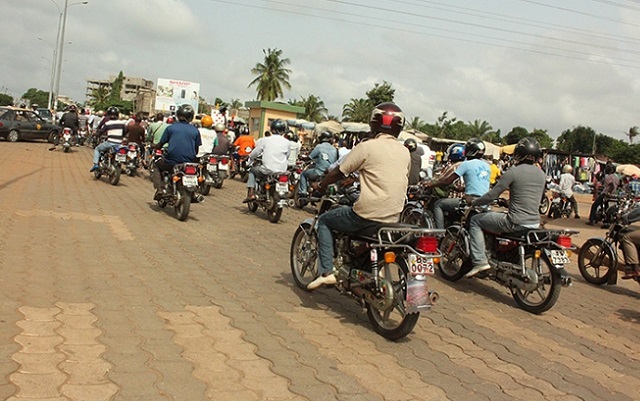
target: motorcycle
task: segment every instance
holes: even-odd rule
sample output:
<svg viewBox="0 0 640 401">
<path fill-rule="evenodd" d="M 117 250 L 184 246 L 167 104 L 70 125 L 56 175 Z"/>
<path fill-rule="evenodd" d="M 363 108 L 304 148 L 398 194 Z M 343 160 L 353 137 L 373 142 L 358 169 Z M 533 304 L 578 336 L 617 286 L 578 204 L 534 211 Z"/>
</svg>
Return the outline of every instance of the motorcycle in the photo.
<svg viewBox="0 0 640 401">
<path fill-rule="evenodd" d="M 64 153 L 68 153 L 73 145 L 74 139 L 72 129 L 68 127 L 64 127 L 60 136 L 61 142 L 60 140 Z"/>
<path fill-rule="evenodd" d="M 626 233 L 628 229 L 622 222 L 620 216 L 628 211 L 634 203 L 632 199 L 628 199 L 617 209 L 612 222 L 604 238 L 600 237 L 589 238 L 582 246 L 578 255 L 578 265 L 580 273 L 587 282 L 598 285 L 606 284 L 617 284 L 617 272 L 620 265 L 619 260 L 618 249 L 621 248 L 620 242 L 622 235 Z M 636 277 L 635 280 L 640 284 L 640 278 Z"/>
<path fill-rule="evenodd" d="M 204 200 L 204 196 L 196 194 L 198 183 L 198 163 L 182 163 L 174 166 L 172 172 L 162 171 L 162 179 L 164 186 L 164 190 L 161 199 L 157 200 L 157 204 L 161 208 L 168 206 L 174 207 L 176 218 L 180 221 L 185 221 L 188 217 L 192 200 L 201 204 Z M 161 157 L 163 151 L 159 151 Z"/>
<path fill-rule="evenodd" d="M 127 175 L 131 176 L 135 176 L 140 166 L 140 146 L 136 143 L 131 143 L 126 145 L 127 149 L 126 160 L 124 164 L 124 170 Z"/>
<path fill-rule="evenodd" d="M 573 282 L 563 267 L 569 263 L 570 251 L 575 251 L 576 247 L 572 245 L 571 236 L 579 232 L 573 230 L 528 229 L 523 231 L 499 234 L 484 232 L 490 269 L 475 276 L 481 278 L 488 278 L 509 289 L 517 305 L 522 309 L 530 313 L 539 314 L 549 310 L 558 300 L 562 287 L 568 287 Z M 440 276 L 449 281 L 457 281 L 471 270 L 469 226 L 472 216 L 486 211 L 487 207 L 471 207 L 463 200 L 458 210 L 460 218 L 458 223 L 448 227 L 439 248 L 443 256 L 439 268 Z"/>
<path fill-rule="evenodd" d="M 84 145 L 88 136 L 88 132 L 87 128 L 80 128 L 78 131 L 77 145 L 79 146 Z"/>
<path fill-rule="evenodd" d="M 228 173 L 230 161 L 230 157 L 227 155 L 205 154 L 200 161 L 201 166 L 200 171 L 199 182 L 202 181 L 203 185 L 200 192 L 204 195 L 208 195 L 211 187 L 218 189 L 222 188 L 224 181 L 228 176 Z"/>
<path fill-rule="evenodd" d="M 356 300 L 367 312 L 368 318 L 376 332 L 387 339 L 395 341 L 406 337 L 415 327 L 421 312 L 429 311 L 439 298 L 438 293 L 429 289 L 427 282 L 441 256 L 438 250 L 438 238 L 444 234 L 444 230 L 436 230 L 398 223 L 392 224 L 383 224 L 371 230 L 354 234 L 334 232 L 334 267 L 337 280 L 335 287 L 340 293 Z M 290 263 L 294 282 L 300 289 L 307 290 L 307 285 L 318 276 L 318 255 L 317 220 L 323 213 L 342 204 L 352 204 L 347 194 L 340 193 L 333 184 L 317 204 L 317 210 L 314 218 L 308 218 L 301 222 L 294 234 L 290 250 Z"/>
<path fill-rule="evenodd" d="M 423 185 L 410 185 L 407 189 L 407 198 L 400 216 L 400 222 L 407 224 L 417 225 L 426 228 L 434 228 L 435 226 L 433 211 L 433 203 L 441 197 L 435 195 L 433 190 Z"/>
<path fill-rule="evenodd" d="M 234 170 L 230 173 L 230 177 L 233 178 L 237 175 L 239 175 L 242 182 L 247 182 L 250 167 L 249 164 L 249 158 L 248 154 L 252 149 L 250 146 L 245 149 L 247 153 L 246 155 L 239 155 L 236 150 L 233 155 L 235 161 L 234 166 Z"/>
<path fill-rule="evenodd" d="M 94 176 L 96 179 L 100 179 L 102 175 L 107 176 L 110 184 L 115 186 L 119 183 L 121 172 L 121 165 L 126 159 L 127 148 L 123 146 L 110 147 L 106 152 L 102 152 L 98 164 L 98 169 L 94 171 Z"/>
<path fill-rule="evenodd" d="M 271 223 L 276 223 L 280 220 L 284 206 L 293 205 L 293 201 L 289 201 L 288 197 L 289 191 L 289 181 L 288 172 L 276 172 L 264 177 L 262 181 L 256 184 L 255 199 L 248 202 L 248 208 L 251 212 L 255 212 L 260 207 L 267 213 L 268 219 Z"/>
<path fill-rule="evenodd" d="M 552 200 L 549 207 L 548 216 L 553 219 L 564 217 L 569 218 L 573 211 L 573 207 L 571 203 L 566 196 L 562 195 L 559 191 L 555 189 L 551 189 L 552 196 Z"/>
<path fill-rule="evenodd" d="M 551 203 L 551 198 L 547 195 L 547 191 L 548 191 L 553 181 L 551 177 L 547 177 L 545 185 L 545 190 L 542 195 L 540 204 L 539 209 L 539 214 L 544 215 L 546 215 L 549 211 L 549 210 Z"/>
<path fill-rule="evenodd" d="M 307 192 L 306 196 L 301 196 L 299 190 L 301 176 L 304 171 L 315 166 L 315 163 L 306 157 L 301 155 L 299 159 L 297 160 L 295 165 L 290 168 L 290 185 L 293 189 L 293 202 L 295 207 L 301 209 L 305 207 L 308 203 L 313 191 L 311 187 L 311 183 L 321 181 L 322 176 L 315 180 L 308 180 Z"/>
</svg>

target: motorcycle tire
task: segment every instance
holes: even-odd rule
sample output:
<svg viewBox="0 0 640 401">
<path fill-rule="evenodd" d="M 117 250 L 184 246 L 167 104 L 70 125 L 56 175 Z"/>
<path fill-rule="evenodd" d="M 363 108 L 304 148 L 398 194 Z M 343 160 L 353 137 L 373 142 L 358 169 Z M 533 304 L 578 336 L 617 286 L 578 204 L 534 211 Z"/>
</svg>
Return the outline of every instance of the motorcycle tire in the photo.
<svg viewBox="0 0 640 401">
<path fill-rule="evenodd" d="M 277 223 L 280 219 L 282 214 L 283 208 L 278 205 L 279 199 L 279 195 L 273 191 L 271 201 L 271 207 L 267 211 L 268 220 L 272 223 Z"/>
<path fill-rule="evenodd" d="M 191 197 L 184 189 L 180 189 L 180 198 L 178 202 L 175 207 L 175 211 L 176 217 L 179 221 L 185 221 L 188 217 L 190 209 L 191 201 Z"/>
<path fill-rule="evenodd" d="M 70 149 L 70 147 L 66 146 L 63 147 L 63 152 L 65 153 L 69 153 Z"/>
<path fill-rule="evenodd" d="M 211 185 L 209 184 L 203 184 L 201 188 L 200 192 L 203 196 L 207 196 L 210 192 L 211 188 Z"/>
<path fill-rule="evenodd" d="M 161 200 L 157 200 L 157 205 L 162 209 L 164 209 L 167 205 L 168 203 L 166 199 L 159 199 Z"/>
<path fill-rule="evenodd" d="M 121 175 L 121 168 L 119 165 L 115 165 L 109 175 L 109 183 L 114 186 L 118 185 Z"/>
<path fill-rule="evenodd" d="M 393 288 L 393 304 L 382 310 L 378 309 L 370 303 L 366 304 L 368 318 L 374 328 L 375 332 L 387 339 L 394 341 L 404 338 L 413 330 L 421 314 L 417 313 L 407 314 L 403 305 L 397 305 L 398 302 L 404 302 L 406 298 L 406 287 L 408 272 L 408 264 L 404 258 L 401 257 L 396 259 L 396 263 L 388 263 L 382 262 L 380 265 L 380 275 L 383 282 L 386 281 L 390 288 Z"/>
<path fill-rule="evenodd" d="M 214 182 L 212 185 L 213 188 L 220 189 L 222 188 L 224 181 L 225 180 L 221 180 Z"/>
<path fill-rule="evenodd" d="M 94 171 L 94 175 L 95 179 L 100 179 L 102 175 L 101 171 L 99 170 L 101 169 L 98 169 Z"/>
<path fill-rule="evenodd" d="M 610 246 L 606 246 L 604 240 L 600 238 L 590 238 L 582 246 L 578 255 L 578 264 L 579 270 L 584 279 L 591 284 L 600 285 L 607 283 L 611 274 L 617 274 L 617 257 Z"/>
<path fill-rule="evenodd" d="M 297 182 L 294 187 L 293 193 L 293 197 L 294 205 L 296 208 L 301 209 L 305 207 L 307 205 L 308 201 L 306 197 L 300 196 L 299 189 L 299 182 Z"/>
<path fill-rule="evenodd" d="M 552 308 L 558 300 L 561 290 L 561 278 L 559 273 L 551 265 L 547 259 L 543 257 L 539 258 L 535 258 L 533 254 L 525 255 L 525 264 L 536 263 L 540 263 L 540 265 L 545 271 L 541 272 L 542 276 L 538 278 L 540 283 L 538 288 L 534 291 L 524 291 L 514 287 L 511 289 L 512 295 L 519 308 L 533 314 L 540 314 Z"/>
<path fill-rule="evenodd" d="M 471 270 L 472 266 L 470 261 L 465 258 L 464 252 L 461 244 L 458 243 L 459 237 L 458 233 L 461 227 L 453 226 L 447 229 L 444 237 L 440 240 L 439 249 L 442 255 L 438 271 L 439 273 L 445 280 L 454 282 L 460 280 L 465 274 Z"/>
<path fill-rule="evenodd" d="M 293 236 L 290 249 L 290 264 L 292 276 L 297 287 L 308 292 L 307 285 L 318 276 L 318 266 L 319 262 L 318 257 L 319 253 L 317 236 L 316 232 L 309 223 L 303 223 L 298 227 Z"/>
<path fill-rule="evenodd" d="M 401 223 L 413 225 L 431 229 L 435 228 L 433 217 L 430 211 L 425 211 L 424 209 L 415 207 L 408 205 L 403 210 L 401 213 L 400 220 Z"/>
<path fill-rule="evenodd" d="M 539 212 L 541 215 L 545 215 L 548 213 L 550 205 L 550 201 L 548 197 L 546 197 L 546 196 L 542 198 L 539 208 Z"/>
</svg>

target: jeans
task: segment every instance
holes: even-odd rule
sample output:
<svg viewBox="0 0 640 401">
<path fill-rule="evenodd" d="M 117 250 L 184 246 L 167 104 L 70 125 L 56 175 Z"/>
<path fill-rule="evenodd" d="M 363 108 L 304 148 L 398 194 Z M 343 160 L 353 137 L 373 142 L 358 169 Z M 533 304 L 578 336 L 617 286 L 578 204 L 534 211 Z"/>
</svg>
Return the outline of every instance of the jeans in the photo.
<svg viewBox="0 0 640 401">
<path fill-rule="evenodd" d="M 454 212 L 460 203 L 461 199 L 457 198 L 444 198 L 436 201 L 433 206 L 434 221 L 436 228 L 440 229 L 444 229 L 444 212 Z"/>
<path fill-rule="evenodd" d="M 381 225 L 381 223 L 361 218 L 354 212 L 350 206 L 342 206 L 329 211 L 321 215 L 318 220 L 317 226 L 318 246 L 320 263 L 319 274 L 330 274 L 333 270 L 333 256 L 334 254 L 332 230 L 340 232 L 353 233 L 361 231 L 365 229 Z"/>
<path fill-rule="evenodd" d="M 120 145 L 118 144 L 113 143 L 106 141 L 105 141 L 96 146 L 94 150 L 93 160 L 93 164 L 95 165 L 99 163 L 100 155 L 102 153 L 110 149 Z"/>
<path fill-rule="evenodd" d="M 300 177 L 299 182 L 300 182 L 299 189 L 299 194 L 307 195 L 308 191 L 308 181 L 314 181 L 321 177 L 325 173 L 317 168 L 310 168 L 303 171 Z"/>
<path fill-rule="evenodd" d="M 602 193 L 601 194 L 597 196 L 592 205 L 590 211 L 589 218 L 589 222 L 594 223 L 596 222 L 596 219 L 597 209 L 604 203 L 605 199 L 605 195 L 606 194 Z"/>
<path fill-rule="evenodd" d="M 247 188 L 256 188 L 257 181 L 261 180 L 268 175 L 274 172 L 267 168 L 262 165 L 258 165 L 251 168 L 248 175 L 247 185 L 246 183 Z"/>
<path fill-rule="evenodd" d="M 522 226 L 513 224 L 509 221 L 507 213 L 493 212 L 484 212 L 471 217 L 469 231 L 470 247 L 471 259 L 473 266 L 476 266 L 488 263 L 486 252 L 485 240 L 483 230 L 493 233 L 507 233 L 517 231 L 526 230 L 527 228 Z"/>
</svg>

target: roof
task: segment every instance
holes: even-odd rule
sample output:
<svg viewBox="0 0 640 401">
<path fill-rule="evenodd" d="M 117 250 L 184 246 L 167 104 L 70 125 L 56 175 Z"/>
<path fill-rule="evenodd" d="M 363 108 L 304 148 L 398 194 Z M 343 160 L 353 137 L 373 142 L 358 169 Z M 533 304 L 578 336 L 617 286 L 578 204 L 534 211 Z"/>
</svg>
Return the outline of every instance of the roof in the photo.
<svg viewBox="0 0 640 401">
<path fill-rule="evenodd" d="M 262 108 L 283 111 L 297 114 L 301 114 L 305 112 L 305 108 L 303 107 L 295 106 L 287 104 L 280 102 L 256 101 L 245 102 L 245 107 L 252 108 Z"/>
</svg>

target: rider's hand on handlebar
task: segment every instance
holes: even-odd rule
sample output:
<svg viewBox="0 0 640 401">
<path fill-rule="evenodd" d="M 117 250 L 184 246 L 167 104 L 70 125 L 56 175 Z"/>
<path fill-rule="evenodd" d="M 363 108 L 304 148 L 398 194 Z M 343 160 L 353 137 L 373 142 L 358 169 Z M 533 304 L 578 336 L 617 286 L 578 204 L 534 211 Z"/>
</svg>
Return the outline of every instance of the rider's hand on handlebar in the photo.
<svg viewBox="0 0 640 401">
<path fill-rule="evenodd" d="M 467 204 L 470 205 L 471 205 L 473 201 L 473 197 L 470 196 L 465 194 L 463 199 L 464 199 Z"/>
</svg>

